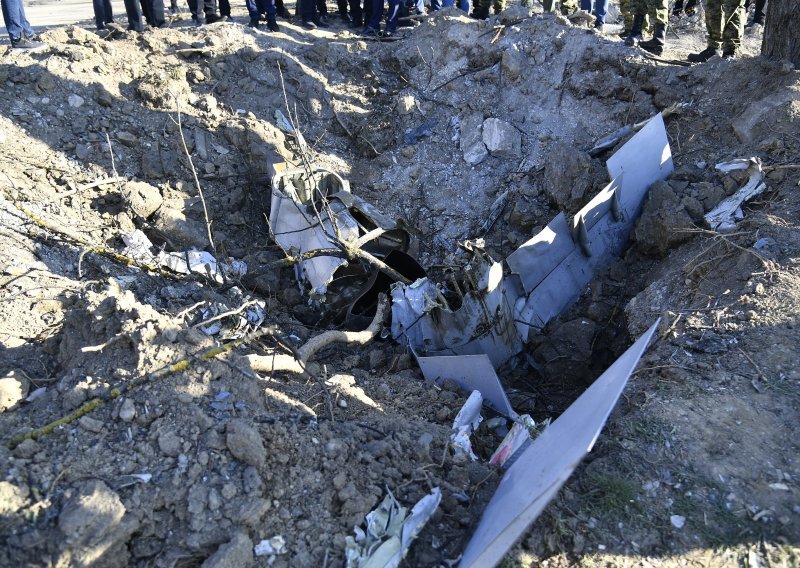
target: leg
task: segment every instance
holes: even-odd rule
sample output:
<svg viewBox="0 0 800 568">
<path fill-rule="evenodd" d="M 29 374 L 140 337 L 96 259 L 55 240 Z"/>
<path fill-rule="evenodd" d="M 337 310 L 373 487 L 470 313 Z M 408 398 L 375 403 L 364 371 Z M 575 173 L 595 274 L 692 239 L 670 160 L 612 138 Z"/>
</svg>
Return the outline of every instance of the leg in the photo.
<svg viewBox="0 0 800 568">
<path fill-rule="evenodd" d="M 111 2 L 110 0 L 103 0 L 105 17 L 104 24 L 113 23 L 113 12 Z"/>
<path fill-rule="evenodd" d="M 666 33 L 669 11 L 668 0 L 651 0 L 651 8 L 655 14 L 654 30 L 653 37 L 649 40 L 638 43 L 641 48 L 660 56 L 663 52 L 666 39 Z"/>
<path fill-rule="evenodd" d="M 388 0 L 389 8 L 387 16 L 386 29 L 385 27 L 386 32 L 391 33 L 395 32 L 397 27 L 397 20 L 399 16 L 400 10 L 400 6 L 401 0 Z"/>
<path fill-rule="evenodd" d="M 596 26 L 605 24 L 605 20 L 608 10 L 609 0 L 594 0 L 594 14 L 596 18 L 595 24 Z"/>
<path fill-rule="evenodd" d="M 219 9 L 220 15 L 229 18 L 231 15 L 231 9 L 229 0 L 219 0 Z"/>
<path fill-rule="evenodd" d="M 106 22 L 106 18 L 104 0 L 93 0 L 93 9 L 95 17 L 95 21 L 97 30 L 102 30 L 104 27 Z"/>
<path fill-rule="evenodd" d="M 163 0 L 147 0 L 148 8 L 152 22 L 151 25 L 154 27 L 161 27 L 165 24 L 164 5 Z"/>
<path fill-rule="evenodd" d="M 34 33 L 32 28 L 26 17 L 22 0 L 2 0 L 2 11 L 7 30 L 12 41 L 18 40 L 24 36 L 32 36 Z"/>
<path fill-rule="evenodd" d="M 141 7 L 138 0 L 124 0 L 124 3 L 128 20 L 128 30 L 142 32 L 143 28 L 142 14 Z"/>
<path fill-rule="evenodd" d="M 376 31 L 380 30 L 380 23 L 383 16 L 384 6 L 384 0 L 365 0 L 365 3 L 369 2 L 371 7 L 371 13 L 367 25 L 370 31 Z"/>
<path fill-rule="evenodd" d="M 463 11 L 468 14 L 469 14 L 470 10 L 470 4 L 469 0 L 459 0 L 458 3 L 458 7 Z"/>
<path fill-rule="evenodd" d="M 350 13 L 352 17 L 352 23 L 353 27 L 359 27 L 363 26 L 364 20 L 364 16 L 360 0 L 349 0 Z"/>
<path fill-rule="evenodd" d="M 722 0 L 706 0 L 705 5 L 705 18 L 708 37 L 707 39 L 709 48 L 717 49 L 721 46 L 722 40 L 723 21 Z"/>
<path fill-rule="evenodd" d="M 725 0 L 723 7 L 724 20 L 722 36 L 723 57 L 728 56 L 736 56 L 739 51 L 744 30 L 745 15 L 743 6 L 745 0 Z"/>
</svg>

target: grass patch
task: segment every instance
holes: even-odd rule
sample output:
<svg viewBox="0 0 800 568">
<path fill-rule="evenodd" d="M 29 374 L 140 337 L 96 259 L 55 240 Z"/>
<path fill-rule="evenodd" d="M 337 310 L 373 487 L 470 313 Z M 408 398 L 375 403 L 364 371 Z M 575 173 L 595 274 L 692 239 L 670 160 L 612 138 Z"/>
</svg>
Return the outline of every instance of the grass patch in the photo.
<svg viewBox="0 0 800 568">
<path fill-rule="evenodd" d="M 629 518 L 634 514 L 641 512 L 641 506 L 636 499 L 639 493 L 639 488 L 637 484 L 625 478 L 603 474 L 595 474 L 588 477 L 585 483 L 589 490 L 584 494 L 585 507 L 593 516 L 620 515 Z"/>
</svg>

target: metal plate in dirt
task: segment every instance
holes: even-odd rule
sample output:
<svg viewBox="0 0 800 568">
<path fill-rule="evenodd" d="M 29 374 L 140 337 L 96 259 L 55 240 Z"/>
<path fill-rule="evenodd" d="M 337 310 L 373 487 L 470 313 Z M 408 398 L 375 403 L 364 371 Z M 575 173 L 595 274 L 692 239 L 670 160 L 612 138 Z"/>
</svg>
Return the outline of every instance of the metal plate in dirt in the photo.
<svg viewBox="0 0 800 568">
<path fill-rule="evenodd" d="M 590 451 L 629 378 L 645 350 L 658 325 L 659 319 L 550 426 L 526 448 L 504 475 L 462 557 L 459 568 L 482 568 L 495 566 L 533 522 L 566 481 L 585 454 Z"/>
<path fill-rule="evenodd" d="M 504 415 L 512 418 L 516 416 L 507 397 L 488 355 L 475 355 L 445 356 L 426 357 L 417 356 L 418 363 L 426 379 L 437 382 L 448 379 L 455 381 L 463 389 L 469 392 L 475 390 L 479 391 L 485 401 L 489 402 L 494 409 Z"/>
</svg>

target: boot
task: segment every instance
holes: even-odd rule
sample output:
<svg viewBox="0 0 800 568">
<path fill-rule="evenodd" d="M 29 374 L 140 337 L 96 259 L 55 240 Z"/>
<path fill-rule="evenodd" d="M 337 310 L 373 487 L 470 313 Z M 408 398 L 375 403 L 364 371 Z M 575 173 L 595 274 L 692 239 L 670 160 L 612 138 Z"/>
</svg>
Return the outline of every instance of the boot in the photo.
<svg viewBox="0 0 800 568">
<path fill-rule="evenodd" d="M 273 16 L 267 15 L 267 25 L 268 29 L 272 32 L 276 32 L 280 31 L 280 29 L 276 21 L 276 19 L 274 15 Z"/>
<path fill-rule="evenodd" d="M 625 40 L 625 45 L 631 47 L 638 45 L 642 38 L 642 34 L 645 17 L 644 15 L 634 15 L 631 31 Z"/>
<path fill-rule="evenodd" d="M 639 42 L 639 47 L 658 56 L 662 55 L 664 49 L 666 33 L 666 25 L 658 23 L 655 23 L 654 32 L 652 39 Z"/>
</svg>

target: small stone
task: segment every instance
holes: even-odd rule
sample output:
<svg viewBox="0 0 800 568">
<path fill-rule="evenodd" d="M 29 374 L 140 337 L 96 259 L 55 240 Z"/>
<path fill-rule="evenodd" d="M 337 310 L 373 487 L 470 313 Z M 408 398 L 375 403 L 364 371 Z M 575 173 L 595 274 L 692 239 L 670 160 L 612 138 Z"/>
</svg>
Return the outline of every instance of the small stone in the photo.
<svg viewBox="0 0 800 568">
<path fill-rule="evenodd" d="M 159 450 L 166 455 L 172 457 L 177 457 L 181 452 L 181 441 L 179 436 L 173 431 L 162 431 L 159 435 L 158 440 Z"/>
<path fill-rule="evenodd" d="M 68 103 L 70 107 L 77 108 L 81 107 L 85 102 L 84 98 L 76 94 L 73 94 L 68 97 Z"/>
<path fill-rule="evenodd" d="M 104 426 L 103 422 L 95 419 L 88 416 L 84 416 L 80 418 L 79 423 L 82 428 L 91 432 L 98 433 L 102 431 Z"/>
<path fill-rule="evenodd" d="M 4 412 L 13 408 L 23 400 L 27 394 L 29 388 L 27 380 L 20 376 L 14 375 L 0 379 L 0 412 Z"/>
<path fill-rule="evenodd" d="M 87 144 L 76 144 L 75 149 L 75 155 L 81 160 L 86 160 L 90 153 L 90 146 Z"/>
<path fill-rule="evenodd" d="M 28 459 L 32 458 L 35 454 L 39 452 L 40 447 L 34 440 L 30 439 L 26 439 L 17 446 L 14 450 L 14 456 L 24 459 Z"/>
<path fill-rule="evenodd" d="M 215 553 L 203 562 L 202 568 L 245 568 L 252 565 L 254 560 L 253 555 L 253 544 L 246 534 L 238 533 L 228 542 L 220 546 Z"/>
<path fill-rule="evenodd" d="M 484 120 L 482 132 L 482 140 L 490 154 L 502 158 L 515 158 L 521 156 L 521 136 L 520 132 L 510 124 L 504 121 L 494 118 Z"/>
<path fill-rule="evenodd" d="M 764 283 L 757 283 L 754 289 L 755 294 L 759 295 L 763 295 L 765 292 L 765 288 L 763 284 Z"/>
<path fill-rule="evenodd" d="M 7 515 L 14 514 L 24 506 L 27 500 L 29 493 L 28 487 L 24 485 L 20 486 L 16 486 L 9 482 L 5 481 L 0 481 L 0 515 Z"/>
<path fill-rule="evenodd" d="M 119 413 L 119 418 L 124 422 L 129 423 L 135 418 L 136 412 L 135 406 L 133 400 L 127 397 L 123 402 L 120 408 Z"/>
<path fill-rule="evenodd" d="M 159 189 L 148 183 L 144 182 L 133 181 L 126 183 L 122 191 L 122 196 L 123 200 L 132 213 L 143 219 L 147 219 L 157 212 L 161 207 L 163 203 L 163 199 Z"/>
<path fill-rule="evenodd" d="M 120 143 L 128 147 L 134 147 L 138 145 L 140 140 L 137 136 L 127 131 L 121 131 L 117 133 L 116 138 Z"/>
<path fill-rule="evenodd" d="M 400 97 L 399 97 L 397 105 L 398 112 L 402 115 L 407 115 L 412 113 L 416 106 L 416 102 L 415 98 L 411 95 L 405 95 Z"/>
<path fill-rule="evenodd" d="M 677 515 L 671 515 L 670 520 L 671 524 L 676 528 L 681 529 L 684 527 L 686 520 L 685 516 Z"/>
<path fill-rule="evenodd" d="M 95 101 L 100 105 L 106 107 L 110 107 L 113 105 L 114 99 L 112 95 L 106 89 L 102 87 L 98 87 L 95 91 Z"/>
<path fill-rule="evenodd" d="M 208 493 L 207 506 L 210 511 L 215 511 L 219 509 L 222 504 L 222 500 L 220 495 L 218 491 L 213 487 Z"/>
<path fill-rule="evenodd" d="M 347 402 L 344 398 L 340 398 L 337 403 L 337 405 L 341 408 L 346 408 L 348 407 L 348 403 Z"/>
<path fill-rule="evenodd" d="M 226 443 L 230 453 L 239 460 L 250 465 L 259 466 L 266 460 L 266 450 L 263 444 L 262 438 L 256 429 L 240 420 L 235 420 L 228 424 L 227 429 Z"/>
<path fill-rule="evenodd" d="M 72 546 L 79 546 L 102 542 L 104 536 L 112 533 L 117 530 L 126 510 L 119 498 L 102 480 L 91 480 L 83 485 L 65 504 L 58 518 L 58 527 L 65 536 L 68 544 Z"/>
<path fill-rule="evenodd" d="M 482 114 L 477 113 L 466 116 L 462 119 L 460 127 L 460 147 L 464 160 L 471 165 L 476 165 L 482 162 L 487 158 L 489 154 L 485 145 L 482 139 L 482 127 L 484 119 Z"/>
</svg>

